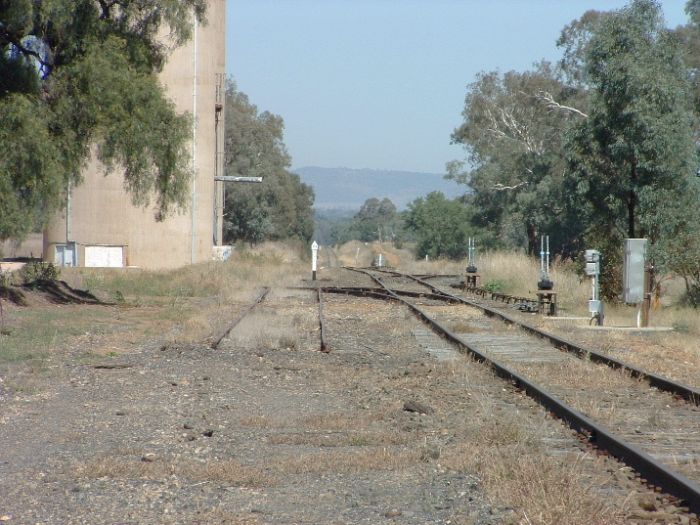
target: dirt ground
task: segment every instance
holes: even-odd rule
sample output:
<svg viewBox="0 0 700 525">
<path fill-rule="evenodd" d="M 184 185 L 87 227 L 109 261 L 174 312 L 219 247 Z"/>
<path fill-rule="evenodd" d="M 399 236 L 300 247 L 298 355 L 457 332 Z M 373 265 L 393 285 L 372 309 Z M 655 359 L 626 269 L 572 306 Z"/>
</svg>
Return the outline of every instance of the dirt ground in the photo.
<svg viewBox="0 0 700 525">
<path fill-rule="evenodd" d="M 65 318 L 78 320 L 99 311 L 100 329 L 84 329 L 53 346 L 41 365 L 22 363 L 7 367 L 0 388 L 0 521 L 14 524 L 343 524 L 690 523 L 692 518 L 636 480 L 627 468 L 582 446 L 576 437 L 522 395 L 493 377 L 484 367 L 440 345 L 413 316 L 396 306 L 374 300 L 326 295 L 324 305 L 330 354 L 319 353 L 318 309 L 313 292 L 292 288 L 311 284 L 300 281 L 273 288 L 267 300 L 245 319 L 215 351 L 204 342 L 183 342 L 176 336 L 184 320 L 161 315 L 157 306 L 62 305 Z M 322 270 L 320 279 L 338 280 L 342 270 Z M 226 306 L 230 318 L 247 303 Z M 194 300 L 183 316 L 207 302 Z M 449 314 L 468 318 L 467 311 Z M 58 305 L 37 305 L 37 311 Z"/>
</svg>

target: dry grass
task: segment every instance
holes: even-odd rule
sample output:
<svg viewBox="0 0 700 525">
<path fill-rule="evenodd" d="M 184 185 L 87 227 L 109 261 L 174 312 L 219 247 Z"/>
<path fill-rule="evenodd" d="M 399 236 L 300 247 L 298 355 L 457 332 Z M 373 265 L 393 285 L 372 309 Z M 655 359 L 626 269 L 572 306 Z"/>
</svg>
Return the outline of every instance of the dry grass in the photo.
<svg viewBox="0 0 700 525">
<path fill-rule="evenodd" d="M 561 326 L 556 322 L 545 322 L 540 320 L 539 325 L 553 333 L 582 342 L 594 349 L 611 355 L 641 368 L 693 386 L 699 386 L 700 362 L 700 310 L 670 306 L 660 308 L 652 312 L 651 321 L 652 326 L 675 326 L 677 330 L 660 332 L 637 333 L 626 331 L 604 330 L 591 330 Z M 606 326 L 634 326 L 636 322 L 636 309 L 624 306 L 610 307 L 606 306 Z"/>
<path fill-rule="evenodd" d="M 292 417 L 270 417 L 263 415 L 252 416 L 240 420 L 239 424 L 244 427 L 271 430 L 289 429 L 291 430 L 271 434 L 266 441 L 273 445 L 297 445 L 327 447 L 347 447 L 401 445 L 407 443 L 407 437 L 398 432 L 386 430 L 381 424 L 388 420 L 397 407 L 388 407 L 375 411 L 322 413 L 297 419 Z"/>
<path fill-rule="evenodd" d="M 77 465 L 73 469 L 75 477 L 97 479 L 101 478 L 120 479 L 137 479 L 160 480 L 173 476 L 195 482 L 210 481 L 223 483 L 234 486 L 258 487 L 271 485 L 275 482 L 261 469 L 243 465 L 233 460 L 225 460 L 219 459 L 202 462 L 183 458 L 165 460 L 156 458 L 150 461 L 144 461 L 138 455 L 132 456 L 115 455 L 97 458 Z"/>
<path fill-rule="evenodd" d="M 261 433 L 267 445 L 329 448 L 309 452 L 275 447 L 254 468 L 229 459 L 201 461 L 185 458 L 163 458 L 142 462 L 140 453 L 116 454 L 91 460 L 74 467 L 75 476 L 86 478 L 139 479 L 162 479 L 174 476 L 196 483 L 211 481 L 246 487 L 265 487 L 294 476 L 333 473 L 353 474 L 371 471 L 402 471 L 435 459 L 428 468 L 449 469 L 479 475 L 494 505 L 518 508 L 518 519 L 524 523 L 614 524 L 627 507 L 616 493 L 603 499 L 596 491 L 610 482 L 606 474 L 592 474 L 602 469 L 580 453 L 549 455 L 552 447 L 539 436 L 545 431 L 566 439 L 569 434 L 543 415 L 521 414 L 510 404 L 498 403 L 500 386 L 480 399 L 470 395 L 470 386 L 489 384 L 489 373 L 480 367 L 465 373 L 464 363 L 431 363 L 427 368 L 414 362 L 391 374 L 374 366 L 352 368 L 327 362 L 314 371 L 314 388 L 349 391 L 349 385 L 361 385 L 356 402 L 371 406 L 366 410 L 333 411 L 316 416 L 272 416 L 254 413 L 238 421 L 241 426 L 270 431 Z M 286 284 L 307 274 L 306 264 L 297 258 L 251 252 L 228 263 L 211 263 L 169 274 L 173 282 L 160 281 L 153 289 L 167 299 L 166 306 L 174 312 L 184 312 L 187 316 L 179 321 L 179 338 L 208 331 L 207 311 L 220 313 L 222 304 L 235 301 L 235 308 L 248 303 L 260 285 Z M 313 334 L 316 322 L 315 309 L 296 308 L 292 315 L 276 309 L 282 303 L 277 299 L 246 319 L 232 334 L 234 345 L 265 349 L 300 349 Z M 384 352 L 400 353 L 414 323 L 398 322 L 389 304 L 364 309 L 362 315 L 381 327 L 371 345 Z M 397 418 L 404 418 L 400 405 L 408 397 L 426 401 L 436 410 L 431 420 L 436 425 L 427 432 L 402 431 L 397 425 Z M 416 273 L 461 273 L 464 262 L 416 262 Z M 191 308 L 205 273 L 211 271 L 214 285 L 201 286 L 213 300 L 200 308 Z M 354 301 L 345 311 L 342 305 L 329 306 L 327 315 L 354 316 L 366 303 Z M 143 275 L 130 285 L 134 296 L 122 291 L 129 301 L 153 300 L 138 284 Z M 225 523 L 256 523 L 247 516 L 212 512 L 215 518 Z M 424 455 L 428 442 L 439 449 L 439 458 Z M 105 277 L 105 294 L 120 284 Z M 513 261 L 504 256 L 501 264 L 508 265 Z M 465 322 L 455 315 L 454 326 Z M 224 322 L 225 314 L 210 323 Z M 378 395 L 390 390 L 391 398 Z M 485 258 L 479 269 L 488 269 Z M 445 307 L 445 312 L 455 312 L 454 307 Z M 443 437 L 442 425 L 449 429 Z"/>
<path fill-rule="evenodd" d="M 651 327 L 674 327 L 674 332 L 661 332 L 642 335 L 627 332 L 589 331 L 541 318 L 527 318 L 547 330 L 568 338 L 585 342 L 594 348 L 611 354 L 642 368 L 697 387 L 700 375 L 700 310 L 676 305 L 683 290 L 679 280 L 665 280 L 663 288 L 664 294 L 651 312 L 650 323 Z M 519 253 L 488 252 L 479 256 L 477 263 L 482 280 L 482 285 L 490 281 L 500 281 L 504 292 L 516 295 L 534 296 L 539 275 L 539 261 Z M 590 283 L 588 279 L 582 280 L 575 272 L 571 262 L 554 260 L 550 276 L 555 283 L 561 315 L 588 317 L 587 302 L 590 295 Z M 633 327 L 637 325 L 638 308 L 633 306 L 605 304 L 605 326 L 610 327 Z M 412 270 L 430 273 L 439 271 L 441 263 L 412 262 L 407 266 Z M 455 263 L 446 263 L 444 269 L 448 270 Z M 588 324 L 585 320 L 574 324 Z"/>
<path fill-rule="evenodd" d="M 343 432 L 322 432 L 305 432 L 274 434 L 267 439 L 268 444 L 276 445 L 312 446 L 323 447 L 350 447 L 404 445 L 408 443 L 408 438 L 397 433 L 393 432 L 371 432 L 365 431 Z"/>
<path fill-rule="evenodd" d="M 584 454 L 553 457 L 518 446 L 507 448 L 502 447 L 482 452 L 472 464 L 481 474 L 483 482 L 492 498 L 520 510 L 521 523 L 537 523 L 546 524 L 565 523 L 569 525 L 610 524 L 624 523 L 624 508 L 615 508 L 615 504 L 603 496 L 604 485 L 598 480 L 586 480 L 590 466 L 584 465 L 586 458 Z"/>
<path fill-rule="evenodd" d="M 316 415 L 304 418 L 300 423 L 302 428 L 320 431 L 347 431 L 367 429 L 370 428 L 372 424 L 383 421 L 388 417 L 388 409 L 380 412 L 375 411 L 371 412 L 363 412 L 363 414 L 342 412 L 335 412 Z"/>
<path fill-rule="evenodd" d="M 292 422 L 291 418 L 285 417 L 272 417 L 265 414 L 257 414 L 241 418 L 237 423 L 242 427 L 258 429 L 273 429 L 288 428 Z"/>
<path fill-rule="evenodd" d="M 492 280 L 502 282 L 504 292 L 520 296 L 535 296 L 537 289 L 537 283 L 540 279 L 540 268 L 539 259 L 530 257 L 518 252 L 486 252 L 477 260 L 482 286 Z M 571 262 L 557 259 L 552 262 L 549 274 L 551 279 L 555 284 L 555 290 L 558 295 L 559 306 L 563 309 L 574 309 L 581 305 L 586 309 L 590 291 L 588 280 L 583 280 L 575 273 Z"/>
<path fill-rule="evenodd" d="M 318 330 L 317 306 L 306 309 L 299 309 L 296 313 L 288 315 L 279 313 L 272 309 L 253 313 L 247 316 L 238 324 L 230 335 L 231 344 L 237 347 L 254 348 L 260 350 L 280 349 L 285 350 L 300 350 L 304 348 L 307 339 L 313 339 L 313 344 L 317 344 L 317 336 L 313 337 Z"/>
<path fill-rule="evenodd" d="M 98 479 L 103 478 L 124 480 L 131 479 L 158 480 L 175 477 L 194 482 L 208 482 L 223 483 L 231 486 L 254 487 L 272 487 L 278 480 L 290 475 L 301 475 L 331 473 L 341 473 L 346 474 L 370 471 L 390 471 L 404 469 L 421 461 L 420 451 L 390 448 L 382 446 L 350 445 L 357 447 L 350 450 L 307 453 L 283 454 L 272 454 L 258 467 L 245 466 L 235 460 L 223 459 L 200 461 L 185 458 L 144 460 L 138 455 L 115 455 L 98 458 L 73 466 L 73 475 L 78 478 Z"/>
<path fill-rule="evenodd" d="M 159 310 L 155 331 L 160 334 L 167 333 L 171 343 L 201 341 L 226 326 L 234 316 L 236 311 L 250 303 L 263 286 L 281 286 L 301 278 L 308 271 L 298 246 L 279 243 L 267 243 L 254 248 L 237 250 L 229 261 L 202 263 L 173 270 L 149 271 L 133 268 L 111 269 L 74 268 L 65 270 L 62 275 L 72 286 L 88 290 L 107 300 L 124 302 L 128 305 L 137 307 L 152 306 Z M 263 341 L 261 345 L 296 346 L 296 339 L 293 335 L 287 338 L 280 333 L 275 342 Z M 161 325 L 160 321 L 165 321 L 165 327 Z"/>
<path fill-rule="evenodd" d="M 522 418 L 503 419 L 504 414 L 494 416 L 490 400 L 482 399 L 484 417 L 474 422 L 463 439 L 444 449 L 440 458 L 440 465 L 451 470 L 478 474 L 490 499 L 496 503 L 517 509 L 517 513 L 512 523 L 533 524 L 552 524 L 565 523 L 570 525 L 607 524 L 625 523 L 623 518 L 627 503 L 618 496 L 601 497 L 605 492 L 605 485 L 613 480 L 604 474 L 591 478 L 591 472 L 604 472 L 603 464 L 591 465 L 591 461 L 603 462 L 576 451 L 552 455 L 547 452 L 552 447 L 543 442 L 541 429 L 547 427 L 547 422 L 542 422 L 541 428 L 536 428 L 536 422 Z"/>
<path fill-rule="evenodd" d="M 358 447 L 350 451 L 343 451 L 335 450 L 324 452 L 278 456 L 268 460 L 268 467 L 279 475 L 300 475 L 334 473 L 347 474 L 359 473 L 369 471 L 391 471 L 405 469 L 422 461 L 421 451 L 403 449 L 397 450 L 385 447 Z"/>
<path fill-rule="evenodd" d="M 139 304 L 155 297 L 183 298 L 192 297 L 215 297 L 221 301 L 228 301 L 248 294 L 251 290 L 264 286 L 279 285 L 301 275 L 306 269 L 306 264 L 302 261 L 298 246 L 275 243 L 266 243 L 254 248 L 235 251 L 231 258 L 224 262 L 215 261 L 187 266 L 173 270 L 153 271 L 132 268 L 110 269 L 73 268 L 63 270 L 62 275 L 71 285 L 88 290 L 107 298 L 123 297 L 127 300 Z"/>
<path fill-rule="evenodd" d="M 198 519 L 192 523 L 195 525 L 211 524 L 224 525 L 260 525 L 263 523 L 257 517 L 238 513 L 232 513 L 220 508 L 212 510 L 208 510 L 198 515 Z"/>
<path fill-rule="evenodd" d="M 0 334 L 0 376 L 5 378 L 3 386 L 17 392 L 29 395 L 37 394 L 47 389 L 46 380 L 47 375 L 54 377 L 65 373 L 65 369 L 50 366 L 50 360 L 55 354 L 65 352 L 66 347 L 75 347 L 82 343 L 101 340 L 111 331 L 119 328 L 121 321 L 116 318 L 114 309 L 97 306 L 83 307 L 63 304 L 62 308 L 43 306 L 13 308 L 5 320 L 7 329 L 5 333 Z"/>
<path fill-rule="evenodd" d="M 301 278 L 308 271 L 297 246 L 270 242 L 253 249 L 236 251 L 230 261 L 204 263 L 167 271 L 148 271 L 130 268 L 120 269 L 62 268 L 61 278 L 75 288 L 88 290 L 104 300 L 119 303 L 119 309 L 81 305 L 56 307 L 51 305 L 12 309 L 5 312 L 4 329 L 0 337 L 0 373 L 12 366 L 14 371 L 10 375 L 18 379 L 11 385 L 14 390 L 27 390 L 35 388 L 28 383 L 37 372 L 45 368 L 45 363 L 55 348 L 70 346 L 72 342 L 85 337 L 105 336 L 91 341 L 94 355 L 101 354 L 100 344 L 113 345 L 105 339 L 123 339 L 132 344 L 144 338 L 157 337 L 165 339 L 167 343 L 188 343 L 202 341 L 230 322 L 237 310 L 249 303 L 262 286 L 279 286 Z M 310 319 L 295 318 L 280 324 L 267 323 L 264 331 L 260 325 L 249 329 L 257 334 L 259 346 L 296 349 L 301 348 L 302 334 L 312 331 Z"/>
<path fill-rule="evenodd" d="M 459 274 L 463 273 L 467 263 L 463 261 L 456 261 L 443 259 L 424 261 L 426 260 L 417 260 L 413 257 L 407 257 L 402 259 L 398 269 L 403 272 L 415 274 Z"/>
<path fill-rule="evenodd" d="M 574 385 L 582 391 L 592 392 L 613 391 L 619 389 L 621 384 L 627 381 L 646 386 L 643 380 L 632 378 L 628 372 L 621 370 L 614 370 L 571 357 L 557 363 L 519 363 L 513 366 L 529 378 L 536 382 L 541 382 L 567 388 Z"/>
</svg>

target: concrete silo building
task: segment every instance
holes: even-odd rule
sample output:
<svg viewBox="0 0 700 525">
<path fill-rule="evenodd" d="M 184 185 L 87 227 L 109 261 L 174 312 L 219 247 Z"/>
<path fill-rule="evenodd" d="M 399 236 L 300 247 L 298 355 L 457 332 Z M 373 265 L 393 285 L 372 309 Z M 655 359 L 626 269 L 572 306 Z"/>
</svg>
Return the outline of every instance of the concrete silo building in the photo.
<svg viewBox="0 0 700 525">
<path fill-rule="evenodd" d="M 130 195 L 124 189 L 123 174 L 117 169 L 105 176 L 104 170 L 97 161 L 92 161 L 84 173 L 84 183 L 71 191 L 68 207 L 48 225 L 44 233 L 44 260 L 68 266 L 167 268 L 211 260 L 215 245 L 221 243 L 221 219 L 215 220 L 215 208 L 223 208 L 221 182 L 215 182 L 215 176 L 222 175 L 225 83 L 225 0 L 209 0 L 205 24 L 198 24 L 190 41 L 172 52 L 160 76 L 162 84 L 180 112 L 189 112 L 194 118 L 191 158 L 194 176 L 190 189 L 188 209 L 181 213 L 175 213 L 163 222 L 155 222 L 155 208 L 133 206 Z"/>
</svg>

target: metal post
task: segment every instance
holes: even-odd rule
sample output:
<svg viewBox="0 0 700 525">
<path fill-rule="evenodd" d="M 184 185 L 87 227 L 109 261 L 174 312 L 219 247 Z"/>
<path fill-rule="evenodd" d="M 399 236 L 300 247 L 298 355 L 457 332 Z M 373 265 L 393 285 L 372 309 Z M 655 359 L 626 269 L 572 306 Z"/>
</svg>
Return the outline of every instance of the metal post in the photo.
<svg viewBox="0 0 700 525">
<path fill-rule="evenodd" d="M 540 258 L 540 279 L 537 284 L 539 291 L 548 291 L 553 290 L 554 283 L 550 280 L 548 270 L 549 272 L 549 236 L 541 235 Z M 538 293 L 538 297 L 540 297 L 539 292 Z"/>
<path fill-rule="evenodd" d="M 585 273 L 591 277 L 591 297 L 588 303 L 591 316 L 590 322 L 595 322 L 595 325 L 602 326 L 604 321 L 604 311 L 603 304 L 600 299 L 599 284 L 601 261 L 600 256 L 600 252 L 596 250 L 585 250 Z"/>
<path fill-rule="evenodd" d="M 641 308 L 641 327 L 648 327 L 650 319 L 651 293 L 651 278 L 652 266 L 646 265 L 644 271 L 644 295 L 643 302 Z"/>
<path fill-rule="evenodd" d="M 311 246 L 312 254 L 312 280 L 314 281 L 316 280 L 317 266 L 317 255 L 319 247 L 319 246 L 316 241 L 314 241 Z"/>
<path fill-rule="evenodd" d="M 545 278 L 544 257 L 544 236 L 541 236 L 540 255 L 540 261 L 541 279 L 544 280 Z"/>
<path fill-rule="evenodd" d="M 466 269 L 466 274 L 474 274 L 477 272 L 476 261 L 476 257 L 475 238 L 470 237 L 468 240 L 468 261 Z"/>
</svg>

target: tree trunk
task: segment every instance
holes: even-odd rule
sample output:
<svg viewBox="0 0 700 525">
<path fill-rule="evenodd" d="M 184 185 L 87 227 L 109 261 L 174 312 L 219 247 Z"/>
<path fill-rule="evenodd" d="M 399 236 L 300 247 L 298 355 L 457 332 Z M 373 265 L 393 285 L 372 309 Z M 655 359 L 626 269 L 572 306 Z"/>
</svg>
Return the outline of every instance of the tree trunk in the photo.
<svg viewBox="0 0 700 525">
<path fill-rule="evenodd" d="M 637 175 L 636 168 L 636 160 L 632 160 L 630 187 L 627 205 L 628 217 L 628 238 L 636 238 L 635 219 L 637 201 L 636 196 Z"/>
<path fill-rule="evenodd" d="M 527 243 L 528 241 L 527 251 L 528 255 L 537 255 L 537 248 L 538 237 L 536 228 L 534 224 L 528 223 L 526 225 Z"/>
</svg>

